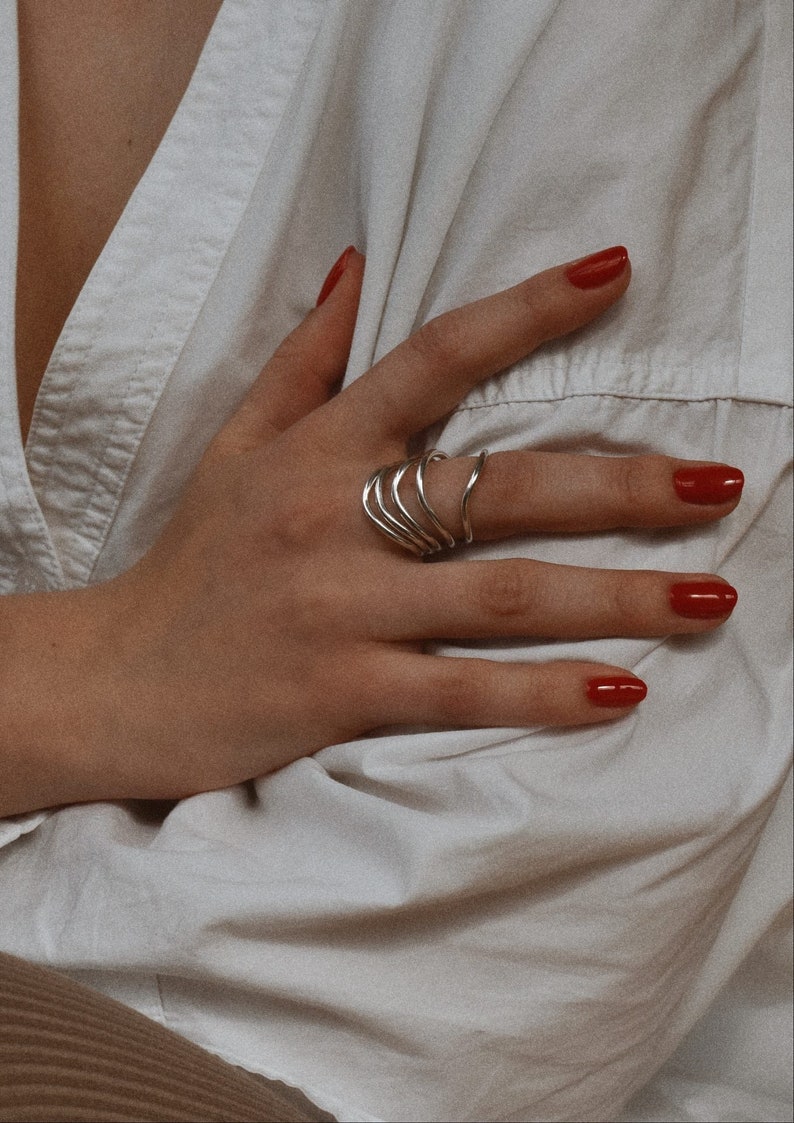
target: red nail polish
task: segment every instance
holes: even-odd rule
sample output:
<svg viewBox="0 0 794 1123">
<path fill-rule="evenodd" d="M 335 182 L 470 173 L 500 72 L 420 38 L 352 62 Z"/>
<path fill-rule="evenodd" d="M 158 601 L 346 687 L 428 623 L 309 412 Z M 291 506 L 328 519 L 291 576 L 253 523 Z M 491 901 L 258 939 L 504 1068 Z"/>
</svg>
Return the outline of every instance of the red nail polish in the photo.
<svg viewBox="0 0 794 1123">
<path fill-rule="evenodd" d="M 706 505 L 724 503 L 740 495 L 744 484 L 744 476 L 739 469 L 723 465 L 707 465 L 680 469 L 674 473 L 673 482 L 679 498 L 688 503 Z"/>
<path fill-rule="evenodd" d="M 629 676 L 594 677 L 586 682 L 586 690 L 589 701 L 594 705 L 602 707 L 618 708 L 636 705 L 647 696 L 647 686 L 642 680 Z"/>
<path fill-rule="evenodd" d="M 669 600 L 671 608 L 679 616 L 696 619 L 710 619 L 725 616 L 731 613 L 738 600 L 737 591 L 727 583 L 712 581 L 692 581 L 671 585 L 669 592 Z"/>
<path fill-rule="evenodd" d="M 354 250 L 354 246 L 351 245 L 346 248 L 332 267 L 327 276 L 323 284 L 316 302 L 315 307 L 319 307 L 329 296 L 341 278 L 347 266 L 350 257 Z"/>
<path fill-rule="evenodd" d="M 615 246 L 587 257 L 568 267 L 565 272 L 567 280 L 576 287 L 582 289 L 589 289 L 603 286 L 619 277 L 626 267 L 628 260 L 628 252 L 624 246 Z"/>
</svg>

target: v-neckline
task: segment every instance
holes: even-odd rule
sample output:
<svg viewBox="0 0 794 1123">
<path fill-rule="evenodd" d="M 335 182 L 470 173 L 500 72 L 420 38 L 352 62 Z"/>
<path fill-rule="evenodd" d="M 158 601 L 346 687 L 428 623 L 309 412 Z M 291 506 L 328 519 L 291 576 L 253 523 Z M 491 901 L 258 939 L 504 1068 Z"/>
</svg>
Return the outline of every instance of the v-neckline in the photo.
<svg viewBox="0 0 794 1123">
<path fill-rule="evenodd" d="M 36 395 L 58 337 L 83 285 L 158 148 L 185 93 L 223 0 L 173 0 L 168 6 L 132 4 L 118 9 L 102 0 L 64 0 L 51 12 L 34 0 L 16 0 L 18 26 L 20 211 L 18 232 L 16 321 L 17 385 L 24 440 L 30 423 Z"/>
<path fill-rule="evenodd" d="M 184 93 L 158 145 L 132 191 L 76 298 L 55 343 L 40 383 L 27 437 L 23 442 L 29 467 L 36 462 L 40 401 L 44 411 L 51 396 L 62 392 L 62 384 L 69 366 L 68 355 L 75 336 L 80 334 L 102 288 L 108 272 L 118 261 L 118 268 L 125 264 L 123 258 L 130 254 L 128 231 L 167 168 L 174 158 L 174 150 L 181 140 L 184 131 L 182 118 L 189 115 L 192 102 L 196 97 L 195 88 L 202 85 L 208 58 L 212 56 L 216 40 L 223 38 L 225 18 L 222 14 L 233 7 L 235 0 L 223 0 L 200 53 Z M 17 100 L 19 86 L 17 68 Z"/>
<path fill-rule="evenodd" d="M 6 491 L 5 512 L 0 512 L 0 531 L 26 539 L 26 559 L 33 564 L 32 586 L 20 577 L 10 587 L 60 587 L 88 582 L 113 520 L 130 467 L 159 397 L 211 286 L 272 140 L 296 77 L 319 23 L 320 6 L 313 0 L 278 0 L 269 16 L 283 27 L 282 41 L 269 48 L 266 24 L 245 0 L 224 0 L 207 38 L 186 91 L 154 155 L 140 179 L 79 294 L 59 335 L 41 383 L 25 448 L 22 443 L 17 400 L 13 331 L 16 284 L 16 232 L 19 192 L 18 171 L 16 5 L 2 6 L 0 23 L 8 112 L 0 137 L 0 153 L 9 154 L 0 173 L 0 212 L 12 249 L 0 269 L 0 494 Z M 255 67 L 250 56 L 252 38 L 260 49 Z"/>
</svg>

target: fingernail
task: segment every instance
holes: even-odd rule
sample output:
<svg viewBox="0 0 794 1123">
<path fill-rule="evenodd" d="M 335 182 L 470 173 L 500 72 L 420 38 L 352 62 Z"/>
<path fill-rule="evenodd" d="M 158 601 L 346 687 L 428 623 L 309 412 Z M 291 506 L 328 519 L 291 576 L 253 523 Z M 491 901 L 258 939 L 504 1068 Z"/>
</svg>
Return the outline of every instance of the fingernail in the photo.
<svg viewBox="0 0 794 1123">
<path fill-rule="evenodd" d="M 586 686 L 587 697 L 592 704 L 597 706 L 615 708 L 626 707 L 635 705 L 642 701 L 647 695 L 647 685 L 640 679 L 630 676 L 595 677 L 588 680 Z"/>
<path fill-rule="evenodd" d="M 704 505 L 724 503 L 740 495 L 744 484 L 744 475 L 739 469 L 724 465 L 707 465 L 680 469 L 673 474 L 674 487 L 679 497 L 685 502 Z"/>
<path fill-rule="evenodd" d="M 600 287 L 616 279 L 624 270 L 628 261 L 628 252 L 624 246 L 616 246 L 604 250 L 580 260 L 567 268 L 565 274 L 568 281 L 576 287 L 582 289 L 588 289 Z"/>
<path fill-rule="evenodd" d="M 726 583 L 714 581 L 692 581 L 671 585 L 669 592 L 670 606 L 675 613 L 683 617 L 698 619 L 716 618 L 729 615 L 737 603 L 738 597 L 737 591 Z"/>
<path fill-rule="evenodd" d="M 350 257 L 353 252 L 355 247 L 350 245 L 343 252 L 332 267 L 327 276 L 323 284 L 316 302 L 315 307 L 319 307 L 329 296 L 341 278 L 347 266 Z"/>
</svg>

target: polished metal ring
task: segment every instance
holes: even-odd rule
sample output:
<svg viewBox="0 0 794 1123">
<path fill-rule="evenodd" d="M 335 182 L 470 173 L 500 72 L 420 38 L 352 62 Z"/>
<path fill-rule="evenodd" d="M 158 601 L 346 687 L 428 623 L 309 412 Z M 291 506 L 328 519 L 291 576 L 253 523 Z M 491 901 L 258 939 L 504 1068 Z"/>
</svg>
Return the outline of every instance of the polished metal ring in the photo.
<svg viewBox="0 0 794 1123">
<path fill-rule="evenodd" d="M 469 505 L 472 492 L 489 454 L 487 449 L 483 449 L 479 454 L 476 462 L 462 495 L 460 508 L 461 522 L 463 527 L 465 544 L 471 544 L 473 540 L 473 533 L 470 520 Z"/>
<path fill-rule="evenodd" d="M 429 502 L 425 489 L 425 470 L 430 463 L 449 457 L 438 449 L 432 449 L 424 454 L 376 469 L 369 477 L 364 487 L 362 501 L 366 515 L 382 534 L 417 556 L 424 557 L 463 543 L 469 544 L 474 540 L 469 509 L 472 492 L 489 454 L 486 448 L 480 452 L 462 494 L 460 508 L 463 537 L 459 542 L 443 524 Z M 411 468 L 415 468 L 414 481 L 416 499 L 425 522 L 421 522 L 412 514 L 401 495 L 400 488 Z"/>
</svg>

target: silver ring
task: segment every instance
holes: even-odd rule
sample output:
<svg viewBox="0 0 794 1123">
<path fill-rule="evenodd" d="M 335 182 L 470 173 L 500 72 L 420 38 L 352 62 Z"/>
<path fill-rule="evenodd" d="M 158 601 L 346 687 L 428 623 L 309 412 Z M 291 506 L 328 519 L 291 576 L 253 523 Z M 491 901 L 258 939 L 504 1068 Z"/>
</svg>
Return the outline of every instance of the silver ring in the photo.
<svg viewBox="0 0 794 1123">
<path fill-rule="evenodd" d="M 473 533 L 471 525 L 469 510 L 470 498 L 474 487 L 481 473 L 482 469 L 489 454 L 487 449 L 483 449 L 479 454 L 476 462 L 462 495 L 460 509 L 461 520 L 464 532 L 464 544 L 471 544 L 473 540 Z"/>
<path fill-rule="evenodd" d="M 460 541 L 445 527 L 428 501 L 424 484 L 425 471 L 429 463 L 449 458 L 446 454 L 437 449 L 432 449 L 422 455 L 376 469 L 367 480 L 362 495 L 362 503 L 366 515 L 381 533 L 415 555 L 423 557 L 463 543 L 470 544 L 474 539 L 469 508 L 472 492 L 488 456 L 488 450 L 484 449 L 480 452 L 461 496 L 460 509 L 463 537 Z M 417 501 L 426 521 L 425 525 L 412 515 L 400 494 L 400 487 L 406 475 L 415 466 L 414 484 Z"/>
</svg>

